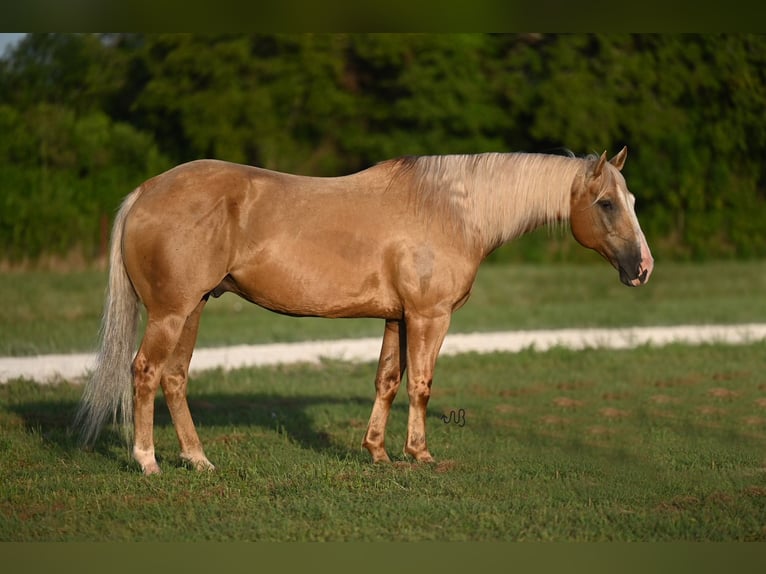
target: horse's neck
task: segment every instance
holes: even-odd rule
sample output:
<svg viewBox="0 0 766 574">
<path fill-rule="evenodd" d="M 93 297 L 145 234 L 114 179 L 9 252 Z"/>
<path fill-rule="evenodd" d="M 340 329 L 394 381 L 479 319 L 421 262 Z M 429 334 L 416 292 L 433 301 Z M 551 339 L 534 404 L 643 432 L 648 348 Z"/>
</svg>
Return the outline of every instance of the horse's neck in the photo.
<svg viewBox="0 0 766 574">
<path fill-rule="evenodd" d="M 543 225 L 567 221 L 570 215 L 571 192 L 574 178 L 582 168 L 583 160 L 558 156 L 539 154 L 503 154 L 486 174 L 477 174 L 479 183 L 476 188 L 476 197 L 474 202 L 475 220 L 473 227 L 477 230 L 485 247 L 491 250 Z"/>
</svg>

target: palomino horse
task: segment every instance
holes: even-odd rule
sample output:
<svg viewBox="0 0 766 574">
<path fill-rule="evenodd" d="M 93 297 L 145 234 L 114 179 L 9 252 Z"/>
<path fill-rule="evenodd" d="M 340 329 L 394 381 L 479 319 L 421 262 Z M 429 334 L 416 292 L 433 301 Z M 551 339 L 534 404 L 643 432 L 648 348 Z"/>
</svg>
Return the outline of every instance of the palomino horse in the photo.
<svg viewBox="0 0 766 574">
<path fill-rule="evenodd" d="M 634 200 L 621 173 L 628 151 L 624 148 L 608 162 L 605 155 L 580 158 L 538 154 L 489 154 L 408 157 L 387 161 L 346 177 L 318 178 L 291 175 L 222 161 L 202 160 L 180 165 L 142 184 L 126 198 L 117 215 L 112 234 L 109 283 L 101 334 L 101 348 L 93 375 L 86 386 L 77 417 L 85 444 L 94 441 L 104 423 L 120 411 L 124 427 L 133 422 L 133 455 L 145 474 L 159 473 L 153 442 L 154 398 L 161 384 L 180 444 L 181 458 L 199 469 L 212 469 L 196 432 L 186 399 L 189 364 L 195 344 L 200 316 L 209 297 L 231 292 L 267 309 L 295 316 L 384 318 L 385 328 L 375 382 L 376 395 L 363 444 L 375 461 L 390 461 L 384 442 L 387 419 L 406 367 L 409 410 L 405 452 L 418 461 L 434 461 L 426 443 L 426 412 L 435 364 L 453 312 L 467 302 L 481 261 L 497 247 L 543 224 L 569 220 L 574 237 L 584 246 L 596 250 L 618 269 L 621 282 L 635 287 L 648 281 L 654 261 L 634 212 Z M 146 307 L 147 319 L 143 339 L 134 358 L 139 301 Z"/>
</svg>

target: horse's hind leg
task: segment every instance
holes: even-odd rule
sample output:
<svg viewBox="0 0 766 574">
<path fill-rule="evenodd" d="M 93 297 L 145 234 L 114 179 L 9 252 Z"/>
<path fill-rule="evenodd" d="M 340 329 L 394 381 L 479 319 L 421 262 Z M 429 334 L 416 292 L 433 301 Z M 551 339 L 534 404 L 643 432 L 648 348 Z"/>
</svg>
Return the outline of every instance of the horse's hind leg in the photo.
<svg viewBox="0 0 766 574">
<path fill-rule="evenodd" d="M 147 475 L 161 472 L 155 457 L 153 434 L 154 410 L 154 399 L 165 367 L 178 343 L 186 321 L 185 315 L 170 314 L 157 318 L 149 311 L 146 329 L 141 345 L 133 362 L 134 392 L 134 437 L 133 456 Z"/>
<path fill-rule="evenodd" d="M 179 340 L 172 355 L 165 368 L 161 378 L 161 384 L 165 398 L 177 435 L 181 451 L 181 459 L 192 465 L 196 470 L 213 470 L 214 468 L 205 455 L 191 416 L 187 400 L 187 389 L 189 365 L 196 341 L 200 318 L 207 299 L 203 298 L 193 312 L 186 320 Z"/>
<path fill-rule="evenodd" d="M 375 383 L 376 391 L 376 396 L 368 427 L 362 444 L 371 454 L 374 462 L 389 462 L 390 459 L 385 449 L 385 430 L 392 403 L 399 388 L 406 365 L 406 331 L 400 321 L 388 320 L 386 324 Z"/>
</svg>

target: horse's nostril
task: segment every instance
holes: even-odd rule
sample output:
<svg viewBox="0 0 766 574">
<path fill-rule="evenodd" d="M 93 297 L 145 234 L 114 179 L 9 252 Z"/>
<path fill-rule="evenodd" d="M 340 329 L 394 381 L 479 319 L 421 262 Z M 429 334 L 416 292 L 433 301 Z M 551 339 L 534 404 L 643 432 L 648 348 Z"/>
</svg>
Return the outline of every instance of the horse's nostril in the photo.
<svg viewBox="0 0 766 574">
<path fill-rule="evenodd" d="M 643 284 L 646 281 L 648 273 L 648 269 L 644 269 L 642 273 L 641 271 L 638 278 L 641 284 Z M 640 267 L 639 270 L 640 272 Z"/>
</svg>

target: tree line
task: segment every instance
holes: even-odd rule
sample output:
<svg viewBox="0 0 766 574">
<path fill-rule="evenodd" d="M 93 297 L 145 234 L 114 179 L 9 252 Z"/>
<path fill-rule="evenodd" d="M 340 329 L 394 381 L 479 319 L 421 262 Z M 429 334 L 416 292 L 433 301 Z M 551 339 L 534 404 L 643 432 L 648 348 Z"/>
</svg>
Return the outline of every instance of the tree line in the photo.
<svg viewBox="0 0 766 574">
<path fill-rule="evenodd" d="M 0 261 L 20 261 L 78 250 L 93 258 L 104 248 L 104 232 L 123 196 L 142 181 L 178 163 L 207 156 L 279 170 L 314 175 L 342 175 L 399 155 L 509 151 L 588 154 L 629 148 L 626 177 L 638 200 L 638 212 L 650 243 L 660 256 L 677 258 L 766 257 L 766 35 L 519 34 L 34 34 L 29 34 L 0 60 Z M 546 258 L 552 253 L 531 246 L 508 257 Z"/>
</svg>

